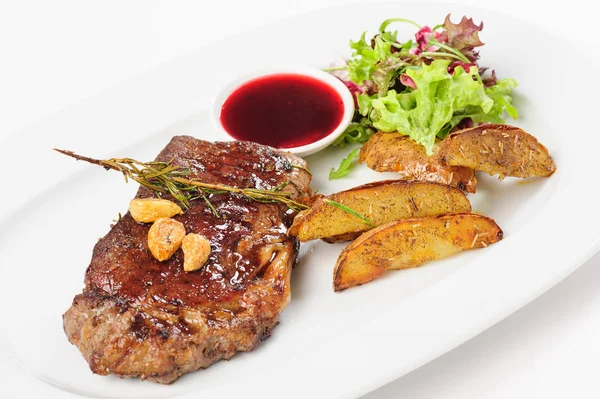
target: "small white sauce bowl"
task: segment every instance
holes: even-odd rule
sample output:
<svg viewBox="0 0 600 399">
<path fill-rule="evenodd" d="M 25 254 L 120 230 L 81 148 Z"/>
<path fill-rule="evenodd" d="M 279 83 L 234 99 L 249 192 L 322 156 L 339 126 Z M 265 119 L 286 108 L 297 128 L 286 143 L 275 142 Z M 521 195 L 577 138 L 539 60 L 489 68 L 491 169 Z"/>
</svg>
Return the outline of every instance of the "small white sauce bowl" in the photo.
<svg viewBox="0 0 600 399">
<path fill-rule="evenodd" d="M 325 148 L 335 141 L 345 130 L 350 123 L 353 117 L 355 108 L 353 95 L 342 81 L 329 73 L 316 68 L 282 68 L 274 69 L 262 70 L 247 74 L 225 85 L 213 99 L 211 114 L 219 135 L 218 140 L 231 141 L 236 139 L 230 135 L 221 123 L 221 110 L 223 105 L 227 98 L 239 88 L 250 81 L 258 78 L 281 74 L 288 74 L 306 76 L 316 79 L 327 85 L 340 95 L 343 105 L 343 114 L 340 122 L 328 135 L 317 141 L 302 146 L 286 148 L 279 148 L 283 151 L 288 151 L 298 156 L 303 157 L 313 154 Z"/>
</svg>

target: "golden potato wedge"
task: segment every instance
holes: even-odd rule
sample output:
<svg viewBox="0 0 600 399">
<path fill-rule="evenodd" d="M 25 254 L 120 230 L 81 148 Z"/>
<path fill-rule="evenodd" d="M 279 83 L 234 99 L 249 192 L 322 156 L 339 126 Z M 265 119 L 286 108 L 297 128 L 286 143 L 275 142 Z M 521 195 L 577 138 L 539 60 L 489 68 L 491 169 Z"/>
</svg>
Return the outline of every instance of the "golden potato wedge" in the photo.
<svg viewBox="0 0 600 399">
<path fill-rule="evenodd" d="M 419 181 L 389 180 L 385 180 L 363 185 L 319 199 L 309 209 L 302 211 L 295 217 L 292 225 L 288 230 L 288 235 L 297 236 L 301 242 L 322 238 L 329 242 L 349 241 L 357 237 L 363 232 L 375 226 L 399 219 L 436 215 L 453 212 L 470 212 L 471 208 L 470 202 L 462 191 L 450 186 L 436 183 Z M 371 226 L 362 219 L 338 207 L 335 203 L 340 204 L 365 217 L 371 222 Z"/>
<path fill-rule="evenodd" d="M 525 178 L 536 176 L 548 177 L 555 172 L 556 166 L 546 148 L 534 137 L 520 128 L 514 126 L 498 124 L 488 124 L 458 131 L 452 134 L 442 141 L 438 148 L 437 153 L 440 163 L 450 166 L 461 166 L 485 172 L 491 175 L 498 175 L 501 180 L 506 176 Z"/>
<path fill-rule="evenodd" d="M 371 281 L 383 275 L 387 270 L 402 269 L 420 266 L 426 261 L 443 258 L 464 250 L 485 247 L 502 239 L 503 233 L 499 226 L 490 218 L 479 214 L 467 213 L 457 213 L 438 216 L 400 220 L 388 223 L 366 232 L 346 247 L 341 253 L 335 266 L 333 287 L 336 292 Z"/>
<path fill-rule="evenodd" d="M 379 132 L 373 135 L 363 146 L 360 151 L 359 162 L 364 163 L 370 168 L 378 172 L 398 172 L 403 179 L 428 181 L 451 185 L 473 194 L 476 190 L 476 179 L 473 171 L 468 168 L 442 165 L 435 156 L 428 156 L 424 147 L 411 139 L 396 132 L 386 133 Z"/>
</svg>

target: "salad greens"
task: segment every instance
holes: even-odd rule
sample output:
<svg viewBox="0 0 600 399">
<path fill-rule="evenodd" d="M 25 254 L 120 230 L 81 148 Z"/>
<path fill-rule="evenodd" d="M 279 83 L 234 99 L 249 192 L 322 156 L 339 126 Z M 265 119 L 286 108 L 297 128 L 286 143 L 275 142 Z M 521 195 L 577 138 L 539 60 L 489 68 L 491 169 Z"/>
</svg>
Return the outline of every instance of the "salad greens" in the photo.
<svg viewBox="0 0 600 399">
<path fill-rule="evenodd" d="M 392 132 L 396 131 L 423 145 L 431 156 L 436 139 L 444 139 L 452 130 L 483 123 L 503 123 L 505 114 L 514 119 L 518 119 L 518 112 L 512 104 L 511 90 L 518 85 L 514 78 L 497 79 L 495 71 L 478 65 L 479 53 L 476 48 L 483 45 L 478 36 L 484 24 L 476 25 L 471 18 L 463 16 L 459 24 L 454 24 L 447 15 L 443 24 L 430 28 L 402 18 L 388 19 L 382 23 L 377 34 L 368 42 L 364 31 L 358 41 L 350 41 L 352 55 L 344 67 L 332 68 L 331 73 L 341 79 L 354 95 L 356 109 L 353 121 L 333 145 L 343 148 L 346 144 L 363 144 L 377 131 Z M 387 27 L 396 22 L 410 23 L 418 28 L 414 39 L 401 43 L 397 38 L 397 31 L 389 31 Z M 339 168 L 330 172 L 330 179 L 346 176 L 358 157 L 358 149 L 354 149 L 341 163 Z"/>
<path fill-rule="evenodd" d="M 345 176 L 351 171 L 352 162 L 359 158 L 359 154 L 360 148 L 356 148 L 349 153 L 347 157 L 342 160 L 337 170 L 330 170 L 329 178 L 332 179 L 340 178 Z"/>
</svg>

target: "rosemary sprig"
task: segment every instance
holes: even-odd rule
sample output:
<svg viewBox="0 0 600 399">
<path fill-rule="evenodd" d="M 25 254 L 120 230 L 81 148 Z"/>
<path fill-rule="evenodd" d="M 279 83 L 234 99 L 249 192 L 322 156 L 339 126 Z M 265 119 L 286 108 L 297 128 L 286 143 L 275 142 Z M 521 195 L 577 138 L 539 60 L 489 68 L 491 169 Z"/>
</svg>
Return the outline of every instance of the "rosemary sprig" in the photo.
<svg viewBox="0 0 600 399">
<path fill-rule="evenodd" d="M 255 201 L 266 203 L 281 203 L 296 212 L 310 207 L 291 198 L 291 193 L 281 191 L 281 187 L 271 190 L 264 190 L 253 188 L 240 188 L 219 184 L 211 184 L 183 177 L 189 175 L 190 171 L 186 169 L 177 168 L 170 162 L 142 162 L 129 158 L 113 158 L 106 160 L 100 160 L 80 155 L 68 150 L 53 149 L 58 152 L 73 158 L 104 167 L 107 170 L 115 170 L 121 172 L 124 176 L 126 181 L 130 179 L 159 194 L 169 194 L 178 201 L 187 210 L 190 200 L 200 197 L 207 201 L 206 194 L 215 194 L 228 192 L 238 194 Z M 213 213 L 217 216 L 216 209 L 211 206 Z"/>
<path fill-rule="evenodd" d="M 372 228 L 375 228 L 376 226 L 369 218 L 340 203 L 324 197 L 323 201 L 348 213 L 360 219 L 367 225 Z"/>
<path fill-rule="evenodd" d="M 207 197 L 205 193 L 202 193 L 200 196 L 211 210 L 211 211 L 216 218 L 220 218 L 220 215 L 217 210 Z"/>
</svg>

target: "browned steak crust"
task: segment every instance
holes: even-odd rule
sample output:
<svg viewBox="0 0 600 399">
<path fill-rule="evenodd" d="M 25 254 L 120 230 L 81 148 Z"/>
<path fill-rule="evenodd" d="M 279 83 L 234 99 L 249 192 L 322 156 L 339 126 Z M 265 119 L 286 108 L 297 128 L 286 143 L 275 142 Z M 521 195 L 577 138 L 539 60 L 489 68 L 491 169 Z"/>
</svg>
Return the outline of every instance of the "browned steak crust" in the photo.
<svg viewBox="0 0 600 399">
<path fill-rule="evenodd" d="M 212 194 L 209 200 L 219 214 L 218 218 L 203 199 L 193 200 L 190 209 L 174 218 L 185 224 L 186 232 L 204 234 L 211 241 L 211 254 L 205 268 L 189 274 L 183 271 L 183 253 L 179 251 L 168 261 L 160 262 L 153 258 L 147 247 L 147 235 L 150 224 L 136 223 L 127 212 L 95 246 L 91 262 L 86 272 L 84 292 L 76 296 L 72 305 L 63 316 L 64 328 L 70 342 L 77 346 L 95 373 L 139 377 L 163 383 L 170 383 L 185 373 L 206 367 L 220 359 L 228 359 L 238 351 L 248 351 L 267 336 L 277 323 L 279 314 L 290 301 L 290 272 L 297 255 L 298 241 L 285 235 L 293 214 L 284 205 L 254 202 L 233 194 Z M 209 183 L 220 183 L 233 186 L 272 189 L 288 182 L 283 190 L 292 190 L 295 195 L 310 194 L 310 175 L 303 160 L 290 154 L 250 142 L 211 143 L 184 136 L 176 136 L 160 153 L 156 160 L 167 161 L 190 170 L 190 177 Z M 154 194 L 142 187 L 136 196 L 145 198 Z"/>
</svg>

